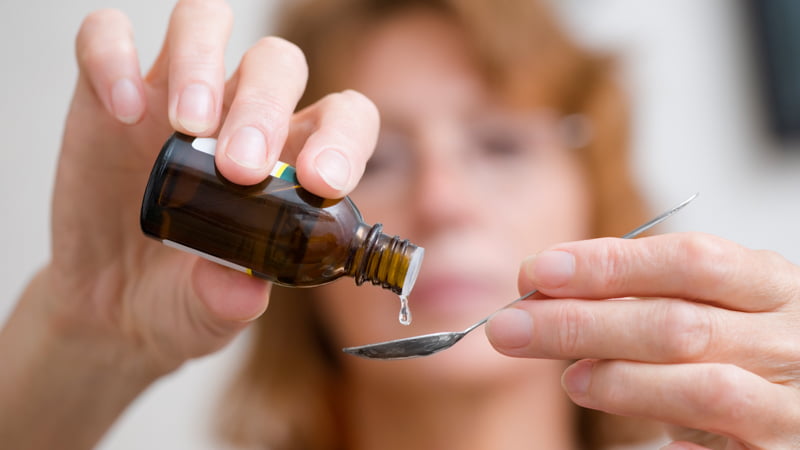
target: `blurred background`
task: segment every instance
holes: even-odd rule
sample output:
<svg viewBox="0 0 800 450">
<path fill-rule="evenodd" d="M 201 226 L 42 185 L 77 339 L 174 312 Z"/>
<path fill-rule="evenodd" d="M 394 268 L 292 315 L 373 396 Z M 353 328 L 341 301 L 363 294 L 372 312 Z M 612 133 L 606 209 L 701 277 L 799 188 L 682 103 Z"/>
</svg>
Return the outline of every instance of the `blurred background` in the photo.
<svg viewBox="0 0 800 450">
<path fill-rule="evenodd" d="M 582 44 L 618 56 L 620 74 L 632 100 L 634 157 L 640 183 L 653 209 L 667 208 L 697 191 L 701 194 L 692 206 L 665 224 L 668 230 L 710 232 L 752 247 L 775 250 L 800 264 L 800 140 L 800 3 L 793 0 L 678 0 L 655 2 L 632 0 L 552 0 L 565 25 Z M 63 122 L 76 76 L 72 42 L 83 17 L 92 10 L 111 6 L 126 11 L 133 23 L 143 68 L 147 68 L 157 53 L 174 1 L 134 0 L 33 0 L 25 2 L 3 1 L 0 5 L 0 129 L 6 143 L 0 154 L 0 249 L 0 324 L 4 321 L 29 278 L 48 259 L 50 198 Z M 101 449 L 171 448 L 176 449 L 221 448 L 212 440 L 209 422 L 215 397 L 247 344 L 246 334 L 221 353 L 186 364 L 180 371 L 156 383 L 128 411 L 100 445 Z M 237 16 L 226 63 L 231 71 L 246 48 L 270 30 L 270 18 L 278 0 L 228 0 Z"/>
</svg>

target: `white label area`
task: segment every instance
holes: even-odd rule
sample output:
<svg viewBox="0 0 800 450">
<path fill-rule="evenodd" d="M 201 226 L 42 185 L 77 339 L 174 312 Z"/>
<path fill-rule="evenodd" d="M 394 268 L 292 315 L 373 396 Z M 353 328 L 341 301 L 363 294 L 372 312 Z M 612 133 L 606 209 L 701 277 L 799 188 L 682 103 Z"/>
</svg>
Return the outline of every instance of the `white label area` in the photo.
<svg viewBox="0 0 800 450">
<path fill-rule="evenodd" d="M 192 147 L 197 150 L 208 154 L 213 156 L 216 150 L 217 140 L 214 138 L 195 138 L 192 142 Z"/>
<path fill-rule="evenodd" d="M 252 275 L 252 270 L 243 266 L 238 265 L 217 257 L 169 240 L 162 240 L 162 243 L 167 246 L 173 248 L 192 254 L 199 256 L 203 258 L 224 266 Z"/>
<path fill-rule="evenodd" d="M 214 157 L 216 151 L 216 147 L 218 142 L 216 138 L 206 138 L 198 137 L 193 140 L 191 145 L 193 149 L 205 153 Z M 281 178 L 286 170 L 291 167 L 290 165 L 278 160 L 270 173 L 271 176 Z M 289 177 L 282 177 L 289 181 L 296 181 L 293 171 Z"/>
</svg>

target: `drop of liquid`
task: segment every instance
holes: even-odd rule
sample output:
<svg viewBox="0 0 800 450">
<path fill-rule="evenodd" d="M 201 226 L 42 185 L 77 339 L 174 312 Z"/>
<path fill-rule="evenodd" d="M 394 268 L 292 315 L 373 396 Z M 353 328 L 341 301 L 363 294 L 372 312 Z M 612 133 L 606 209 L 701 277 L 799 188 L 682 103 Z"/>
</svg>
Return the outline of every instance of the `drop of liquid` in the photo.
<svg viewBox="0 0 800 450">
<path fill-rule="evenodd" d="M 412 319 L 410 310 L 408 304 L 408 300 L 407 296 L 400 296 L 400 301 L 401 305 L 399 314 L 398 319 L 401 324 L 407 326 L 411 324 Z"/>
</svg>

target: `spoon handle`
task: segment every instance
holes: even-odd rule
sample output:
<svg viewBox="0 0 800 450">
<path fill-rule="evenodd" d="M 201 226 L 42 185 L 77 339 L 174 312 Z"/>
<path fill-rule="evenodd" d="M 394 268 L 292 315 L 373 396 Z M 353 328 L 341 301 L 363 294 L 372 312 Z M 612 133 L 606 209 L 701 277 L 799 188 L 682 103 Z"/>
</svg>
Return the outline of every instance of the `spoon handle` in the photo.
<svg viewBox="0 0 800 450">
<path fill-rule="evenodd" d="M 687 205 L 697 197 L 700 193 L 695 193 L 679 204 L 659 215 L 622 236 L 621 239 L 631 239 L 637 236 L 643 232 L 662 222 L 674 214 Z M 537 293 L 539 289 L 533 289 L 507 304 L 464 330 L 463 333 L 466 334 L 472 331 L 476 328 L 486 323 L 492 317 L 500 311 L 504 310 L 521 301 Z"/>
<path fill-rule="evenodd" d="M 512 306 L 513 305 L 525 299 L 538 292 L 538 289 L 535 289 L 521 296 L 502 307 L 492 313 L 481 320 L 475 323 L 463 331 L 463 334 L 466 334 L 472 331 L 476 328 L 484 324 L 497 313 Z"/>
</svg>

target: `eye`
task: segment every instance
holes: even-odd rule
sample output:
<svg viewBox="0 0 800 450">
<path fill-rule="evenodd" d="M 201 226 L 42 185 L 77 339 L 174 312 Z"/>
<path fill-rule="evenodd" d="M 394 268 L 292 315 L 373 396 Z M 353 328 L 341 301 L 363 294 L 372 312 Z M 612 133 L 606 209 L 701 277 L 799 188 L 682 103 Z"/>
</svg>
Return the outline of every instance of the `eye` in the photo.
<svg viewBox="0 0 800 450">
<path fill-rule="evenodd" d="M 520 156 L 525 151 L 525 144 L 521 138 L 513 133 L 506 130 L 485 130 L 482 132 L 477 132 L 473 139 L 481 151 L 488 156 L 502 158 Z"/>
<path fill-rule="evenodd" d="M 376 146 L 375 151 L 372 156 L 367 162 L 365 169 L 364 177 L 371 176 L 369 177 L 390 173 L 395 173 L 403 170 L 408 165 L 411 149 L 411 141 L 409 137 L 403 133 L 392 131 L 382 131 L 379 136 Z"/>
<path fill-rule="evenodd" d="M 468 134 L 475 156 L 497 162 L 513 162 L 532 155 L 533 143 L 528 140 L 524 131 L 506 122 L 488 121 L 476 124 L 469 128 Z"/>
</svg>

